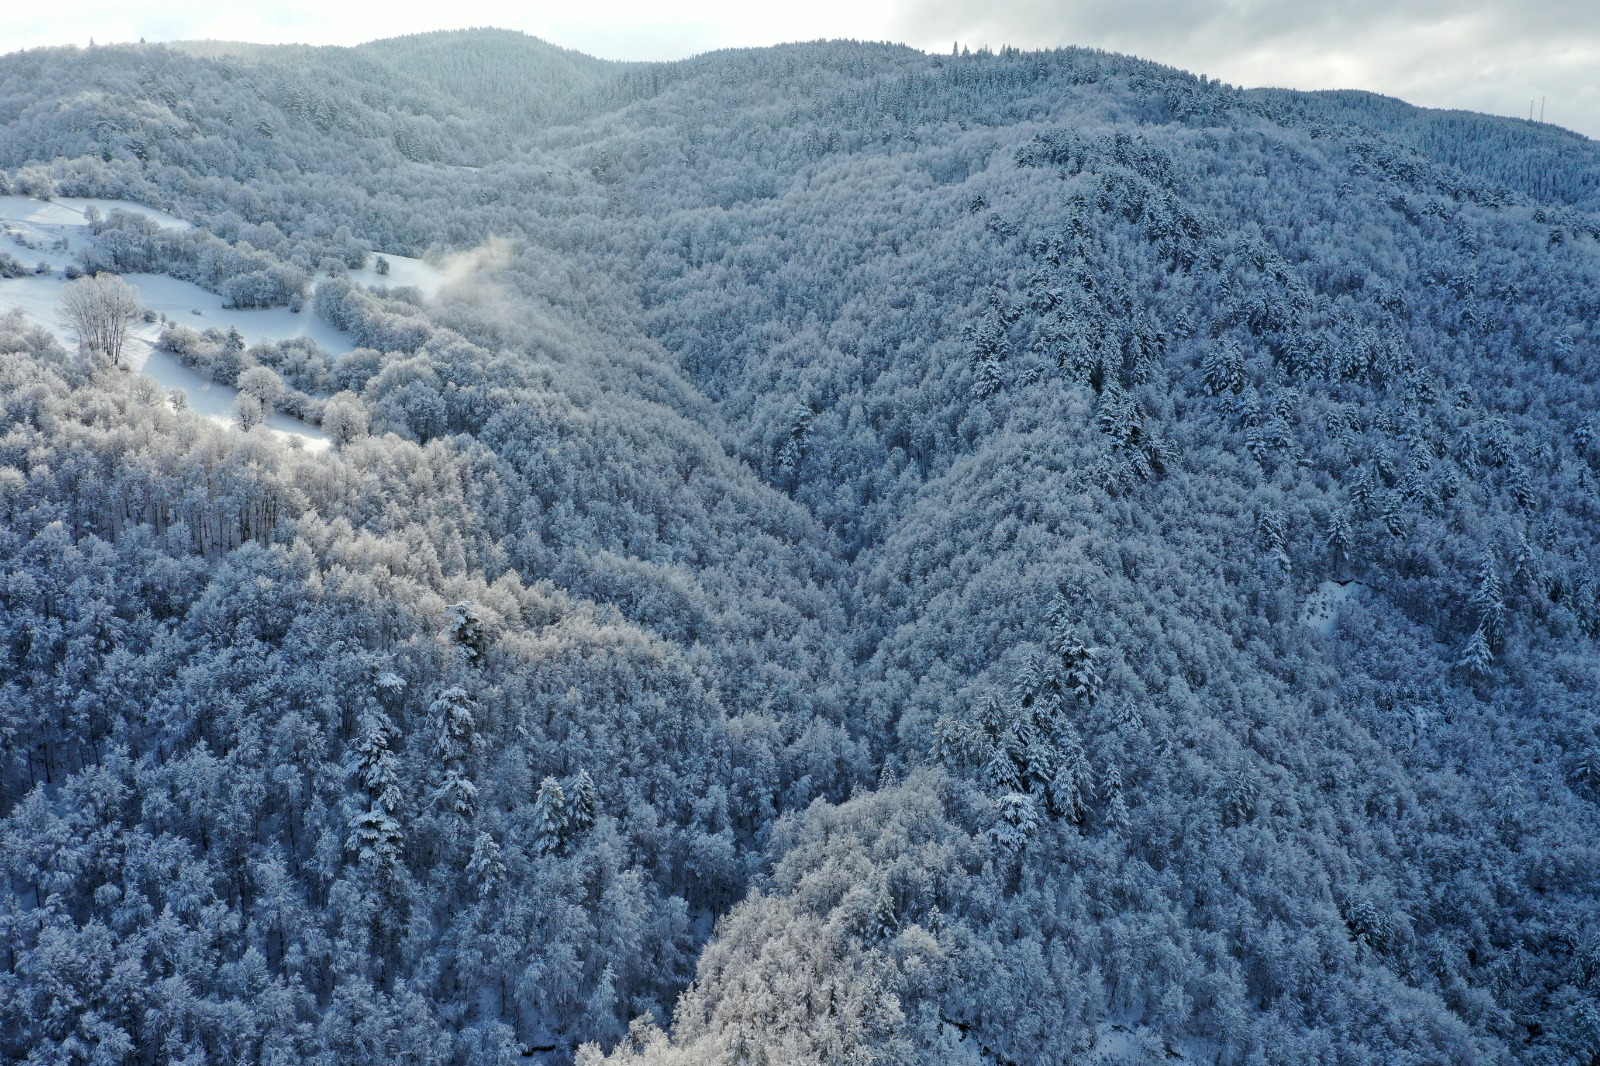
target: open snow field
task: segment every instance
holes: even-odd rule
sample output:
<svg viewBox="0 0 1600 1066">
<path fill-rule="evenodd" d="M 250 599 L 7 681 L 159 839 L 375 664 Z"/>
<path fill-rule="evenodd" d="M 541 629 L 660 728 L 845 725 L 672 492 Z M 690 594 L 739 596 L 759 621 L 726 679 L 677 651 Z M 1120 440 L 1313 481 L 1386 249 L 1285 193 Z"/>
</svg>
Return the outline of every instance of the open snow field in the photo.
<svg viewBox="0 0 1600 1066">
<path fill-rule="evenodd" d="M 96 199 L 66 198 L 44 201 L 16 195 L 0 196 L 0 252 L 11 254 L 30 270 L 41 262 L 57 273 L 76 260 L 82 245 L 91 237 L 86 213 L 91 206 L 104 216 L 116 208 L 148 217 L 162 227 L 185 230 L 192 228 L 190 223 L 157 209 L 129 202 Z M 0 278 L 0 285 L 11 284 Z"/>
<path fill-rule="evenodd" d="M 145 215 L 164 227 L 190 228 L 190 224 L 162 211 L 128 202 L 74 198 L 41 201 L 19 196 L 0 196 L 0 248 L 31 268 L 44 263 L 49 272 L 0 281 L 0 313 L 19 309 L 35 324 L 59 334 L 64 343 L 73 343 L 59 317 L 59 298 L 66 281 L 63 272 L 91 237 L 86 212 L 92 206 L 105 216 L 116 208 Z M 191 283 L 163 275 L 129 274 L 123 279 L 138 289 L 144 307 L 194 330 L 237 328 L 248 344 L 305 337 L 333 355 L 345 354 L 355 347 L 349 336 L 307 310 L 295 314 L 286 308 L 238 309 L 224 307 L 222 298 Z M 154 348 L 161 324 L 140 324 L 132 332 L 123 358 L 131 370 L 149 375 L 166 389 L 183 388 L 195 413 L 222 424 L 230 424 L 236 389 L 209 382 L 168 353 Z M 386 277 L 371 266 L 349 272 L 350 280 L 366 286 L 414 286 L 430 300 L 445 283 L 444 273 L 421 259 L 385 254 L 391 269 Z M 281 413 L 273 415 L 267 424 L 272 430 L 301 439 L 307 448 L 326 448 L 329 441 L 319 428 Z"/>
<path fill-rule="evenodd" d="M 154 347 L 160 326 L 141 325 L 131 336 L 123 358 L 130 371 L 147 374 L 167 390 L 182 388 L 186 394 L 189 408 L 203 417 L 222 425 L 232 425 L 232 407 L 238 390 L 211 382 L 183 364 L 172 354 Z M 321 428 L 277 411 L 267 419 L 267 427 L 288 437 L 298 438 L 308 450 L 320 450 L 329 447 L 329 441 Z"/>
<path fill-rule="evenodd" d="M 390 263 L 389 275 L 380 275 L 372 263 L 360 269 L 349 271 L 348 278 L 358 284 L 373 288 L 386 286 L 392 288 L 404 286 L 415 287 L 429 300 L 435 297 L 447 279 L 442 271 L 424 260 L 385 253 L 373 253 L 373 263 L 380 255 Z"/>
<path fill-rule="evenodd" d="M 164 228 L 183 230 L 194 228 L 190 223 L 158 209 L 126 201 L 65 197 L 44 201 L 17 195 L 0 196 L 0 225 L 29 236 L 56 238 L 69 235 L 74 231 L 81 235 L 87 232 L 87 211 L 91 206 L 104 216 L 117 209 L 145 216 Z"/>
</svg>

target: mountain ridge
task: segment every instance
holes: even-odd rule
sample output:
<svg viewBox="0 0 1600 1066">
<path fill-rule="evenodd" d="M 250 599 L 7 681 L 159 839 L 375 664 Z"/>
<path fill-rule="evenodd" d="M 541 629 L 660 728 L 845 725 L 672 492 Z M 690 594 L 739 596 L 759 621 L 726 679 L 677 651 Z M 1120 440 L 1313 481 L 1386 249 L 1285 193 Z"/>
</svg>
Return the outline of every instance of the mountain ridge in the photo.
<svg viewBox="0 0 1600 1066">
<path fill-rule="evenodd" d="M 561 98 L 543 82 L 474 104 L 449 72 L 471 34 L 454 37 L 431 84 L 311 51 L 247 69 L 155 48 L 0 58 L 3 190 L 154 202 L 201 225 L 194 252 L 171 249 L 130 219 L 103 220 L 84 255 L 235 280 L 229 270 L 325 275 L 312 307 L 361 345 L 326 370 L 369 429 L 314 460 L 256 434 L 203 430 L 149 389 L 12 322 L 0 336 L 5 642 L 0 822 L 9 930 L 7 1055 L 104 1046 L 128 1062 L 190 1054 L 465 1063 L 503 1060 L 1005 1062 L 1177 1053 L 1217 1062 L 1562 1062 L 1600 1054 L 1594 959 L 1597 729 L 1600 221 L 1585 205 L 1592 156 L 1552 150 L 1560 181 L 1522 181 L 1470 127 L 1448 142 L 1412 110 L 1229 87 L 1142 61 L 1082 49 L 947 57 L 839 41 L 636 66 Z M 434 248 L 470 262 L 433 300 L 338 278 L 374 254 Z M 560 117 L 508 128 L 498 117 L 536 97 Z M 1361 583 L 1334 607 L 1317 598 L 1328 581 Z M 138 872 L 167 862 L 182 894 Z"/>
</svg>

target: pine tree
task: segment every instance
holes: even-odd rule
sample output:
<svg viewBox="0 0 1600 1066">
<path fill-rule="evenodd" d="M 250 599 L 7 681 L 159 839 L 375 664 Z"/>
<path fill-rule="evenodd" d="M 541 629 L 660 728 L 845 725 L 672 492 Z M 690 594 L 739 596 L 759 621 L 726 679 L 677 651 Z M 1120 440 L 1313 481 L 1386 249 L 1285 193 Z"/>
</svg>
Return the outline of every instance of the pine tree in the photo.
<svg viewBox="0 0 1600 1066">
<path fill-rule="evenodd" d="M 484 622 L 477 612 L 474 604 L 469 601 L 463 601 L 451 605 L 446 609 L 448 617 L 447 633 L 451 641 L 460 648 L 470 662 L 478 662 L 487 650 L 488 636 Z"/>
<path fill-rule="evenodd" d="M 1237 394 L 1243 390 L 1248 381 L 1243 354 L 1237 345 L 1230 341 L 1225 341 L 1214 346 L 1208 354 L 1203 365 L 1203 379 L 1205 387 L 1210 395 L 1217 396 L 1227 393 Z"/>
<path fill-rule="evenodd" d="M 1257 786 L 1247 771 L 1241 768 L 1230 772 L 1225 780 L 1222 792 L 1222 803 L 1223 823 L 1228 826 L 1237 827 L 1252 819 L 1256 813 L 1258 794 Z"/>
<path fill-rule="evenodd" d="M 1478 615 L 1478 628 L 1491 649 L 1498 646 L 1505 619 L 1505 605 L 1501 584 L 1493 557 L 1487 553 L 1480 564 L 1478 584 L 1471 597 L 1471 602 Z"/>
<path fill-rule="evenodd" d="M 481 898 L 488 898 L 496 891 L 505 878 L 506 869 L 502 860 L 500 847 L 488 832 L 479 832 L 474 842 L 472 854 L 466 869 L 469 882 L 476 890 Z"/>
<path fill-rule="evenodd" d="M 1077 824 L 1083 823 L 1089 813 L 1089 803 L 1094 791 L 1094 776 L 1086 753 L 1074 729 L 1069 725 L 1065 725 L 1055 747 L 1059 753 L 1047 786 L 1047 795 L 1051 810 Z"/>
<path fill-rule="evenodd" d="M 560 783 L 553 777 L 547 776 L 542 781 L 536 797 L 533 814 L 534 848 L 541 854 L 558 854 L 565 850 L 570 825 L 567 797 Z"/>
<path fill-rule="evenodd" d="M 1330 517 L 1326 531 L 1325 540 L 1333 555 L 1336 569 L 1348 558 L 1354 537 L 1350 516 L 1344 508 L 1338 508 Z"/>
<path fill-rule="evenodd" d="M 478 789 L 470 778 L 470 761 L 481 740 L 475 729 L 472 701 L 460 686 L 452 686 L 441 693 L 429 710 L 435 720 L 438 737 L 436 749 L 445 779 L 434 795 L 435 800 L 443 810 L 461 819 L 471 819 L 476 810 Z"/>
<path fill-rule="evenodd" d="M 1065 612 L 1060 612 L 1052 625 L 1051 650 L 1059 657 L 1062 688 L 1085 706 L 1092 706 L 1101 695 L 1102 681 L 1096 664 L 1098 650 L 1088 645 L 1066 619 Z"/>
<path fill-rule="evenodd" d="M 1280 568 L 1288 570 L 1293 567 L 1287 550 L 1286 537 L 1288 518 L 1283 512 L 1275 509 L 1260 512 L 1257 517 L 1257 531 L 1263 547 L 1269 553 Z"/>
<path fill-rule="evenodd" d="M 599 797 L 593 781 L 587 770 L 580 769 L 574 777 L 568 797 L 568 830 L 570 834 L 580 833 L 594 825 L 599 813 Z"/>
<path fill-rule="evenodd" d="M 962 769 L 979 760 L 980 740 L 970 723 L 962 717 L 945 715 L 938 718 L 934 725 L 932 746 L 930 754 L 934 762 L 953 770 Z"/>
<path fill-rule="evenodd" d="M 814 416 L 810 408 L 796 400 L 790 407 L 786 416 L 786 425 L 780 436 L 777 458 L 778 471 L 786 475 L 792 475 L 803 457 L 807 438 L 810 431 Z"/>
<path fill-rule="evenodd" d="M 996 801 L 996 819 L 988 829 L 989 838 L 998 846 L 1010 851 L 1020 851 L 1025 848 L 1038 829 L 1038 816 L 1032 796 L 1013 791 L 1005 793 Z"/>
<path fill-rule="evenodd" d="M 360 863 L 387 878 L 399 871 L 403 861 L 404 837 L 399 814 L 403 799 L 399 776 L 399 762 L 391 747 L 399 733 L 382 711 L 370 711 L 363 719 L 349 766 L 366 798 L 366 806 L 353 817 L 350 824 L 351 830 L 346 846 L 357 854 Z"/>
<path fill-rule="evenodd" d="M 1486 675 L 1490 672 L 1495 657 L 1490 640 L 1480 627 L 1475 630 L 1457 664 L 1473 674 Z"/>
<path fill-rule="evenodd" d="M 1001 391 L 1004 385 L 1004 380 L 998 357 L 992 354 L 986 354 L 973 359 L 974 380 L 970 390 L 975 399 L 985 399 Z"/>
<path fill-rule="evenodd" d="M 969 329 L 969 362 L 974 374 L 972 393 L 975 398 L 983 399 L 999 391 L 1004 386 L 1001 365 L 1008 355 L 1005 337 L 1006 311 L 1003 305 L 1003 295 L 992 291 L 989 295 L 990 307 L 979 324 Z"/>
<path fill-rule="evenodd" d="M 1126 835 L 1130 824 L 1130 817 L 1124 794 L 1121 773 L 1114 763 L 1106 767 L 1102 775 L 1102 797 L 1105 803 L 1105 821 L 1107 828 L 1119 835 Z"/>
<path fill-rule="evenodd" d="M 1600 737 L 1592 735 L 1579 742 L 1578 751 L 1573 760 L 1572 782 L 1581 793 L 1593 799 L 1600 800 Z"/>
</svg>

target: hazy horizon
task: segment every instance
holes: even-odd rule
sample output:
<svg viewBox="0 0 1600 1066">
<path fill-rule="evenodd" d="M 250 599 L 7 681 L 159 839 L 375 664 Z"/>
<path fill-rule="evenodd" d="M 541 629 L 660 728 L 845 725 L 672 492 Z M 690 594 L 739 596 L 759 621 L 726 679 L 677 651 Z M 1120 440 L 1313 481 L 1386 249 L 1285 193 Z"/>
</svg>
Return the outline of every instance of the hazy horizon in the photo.
<svg viewBox="0 0 1600 1066">
<path fill-rule="evenodd" d="M 1041 0 L 980 5 L 972 0 L 904 0 L 868 10 L 831 0 L 796 10 L 754 12 L 722 0 L 698 0 L 666 17 L 635 0 L 603 0 L 580 11 L 527 9 L 498 0 L 465 0 L 448 19 L 435 8 L 401 4 L 384 9 L 381 31 L 361 8 L 331 14 L 302 0 L 277 5 L 249 4 L 223 12 L 188 0 L 163 5 L 85 0 L 63 8 L 39 9 L 12 16 L 0 31 L 0 54 L 41 46 L 213 40 L 258 44 L 356 45 L 377 39 L 490 26 L 527 33 L 560 47 L 617 61 L 673 61 L 710 51 L 824 39 L 898 42 L 928 53 L 1009 46 L 1030 50 L 1075 45 L 1129 54 L 1238 85 L 1309 90 L 1355 89 L 1392 96 L 1418 106 L 1537 119 L 1600 139 L 1600 21 L 1586 15 L 1583 5 L 1560 0 L 1521 5 L 1485 0 L 1445 7 L 1432 0 L 1351 0 L 1310 10 L 1276 0 L 1204 5 L 1148 0 L 1120 4 L 1093 0 L 1065 12 Z"/>
</svg>

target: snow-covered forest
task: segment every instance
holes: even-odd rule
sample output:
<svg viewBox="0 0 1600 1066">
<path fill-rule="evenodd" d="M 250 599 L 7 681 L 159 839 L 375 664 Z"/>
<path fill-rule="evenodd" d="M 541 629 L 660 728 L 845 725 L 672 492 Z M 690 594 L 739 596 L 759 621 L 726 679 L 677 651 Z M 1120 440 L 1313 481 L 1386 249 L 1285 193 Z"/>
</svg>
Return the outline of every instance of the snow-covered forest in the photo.
<svg viewBox="0 0 1600 1066">
<path fill-rule="evenodd" d="M 1381 96 L 1255 91 L 1093 50 L 948 54 L 840 41 L 717 53 L 674 64 L 608 64 L 513 33 L 474 30 L 324 49 L 215 44 L 36 50 L 0 57 L 0 198 L 143 205 L 85 217 L 64 248 L 0 232 L 0 1059 L 30 1063 L 861 1063 L 1600 1064 L 1600 145 L 1549 125 L 1412 108 Z M 205 306 L 148 310 L 141 343 L 234 398 L 226 426 L 147 373 L 82 347 L 20 287 L 110 273 Z M 315 429 L 322 451 L 261 421 L 275 410 Z M 231 315 L 274 315 L 276 333 L 247 338 Z"/>
</svg>

